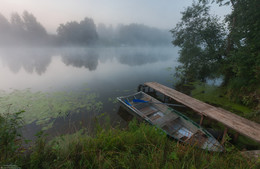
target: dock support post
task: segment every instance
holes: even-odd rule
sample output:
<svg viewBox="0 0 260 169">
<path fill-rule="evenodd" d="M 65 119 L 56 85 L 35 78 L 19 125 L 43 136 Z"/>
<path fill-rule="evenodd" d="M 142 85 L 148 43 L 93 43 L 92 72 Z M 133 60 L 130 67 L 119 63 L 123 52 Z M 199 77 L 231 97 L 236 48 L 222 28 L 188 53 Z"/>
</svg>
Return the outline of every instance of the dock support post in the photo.
<svg viewBox="0 0 260 169">
<path fill-rule="evenodd" d="M 138 84 L 138 90 L 137 88 L 138 92 L 140 91 L 143 91 L 144 87 L 141 83 L 139 86 Z"/>
<path fill-rule="evenodd" d="M 239 135 L 240 134 L 236 132 L 234 136 L 234 142 L 237 142 Z"/>
<path fill-rule="evenodd" d="M 201 114 L 200 125 L 202 125 L 204 118 L 203 114 L 202 116 Z"/>
<path fill-rule="evenodd" d="M 229 128 L 225 127 L 223 135 L 221 142 L 222 146 L 225 142 L 225 139 L 228 129 Z"/>
</svg>

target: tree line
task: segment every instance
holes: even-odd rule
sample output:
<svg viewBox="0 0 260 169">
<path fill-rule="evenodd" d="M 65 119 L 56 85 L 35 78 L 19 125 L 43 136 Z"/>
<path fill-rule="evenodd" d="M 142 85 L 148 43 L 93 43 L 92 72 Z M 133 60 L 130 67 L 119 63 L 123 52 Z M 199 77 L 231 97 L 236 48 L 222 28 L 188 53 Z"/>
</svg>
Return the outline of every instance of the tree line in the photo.
<svg viewBox="0 0 260 169">
<path fill-rule="evenodd" d="M 169 31 L 159 29 L 147 26 L 142 24 L 138 24 L 120 25 L 116 27 L 108 26 L 104 24 L 99 24 L 97 27 L 92 18 L 87 17 L 80 21 L 69 21 L 69 22 L 60 24 L 57 29 L 55 34 L 49 34 L 41 23 L 37 21 L 37 18 L 32 14 L 26 11 L 24 11 L 21 16 L 17 13 L 12 13 L 9 21 L 4 15 L 0 14 L 0 46 L 9 45 L 84 45 L 82 46 L 91 45 L 115 45 L 126 46 L 141 45 L 169 45 L 171 40 Z"/>
<path fill-rule="evenodd" d="M 190 81 L 199 80 L 204 81 L 210 78 L 214 78 L 221 77 L 223 80 L 222 86 L 227 87 L 227 94 L 234 98 L 238 98 L 239 101 L 247 105 L 255 106 L 260 105 L 260 48 L 260 19 L 259 0 L 200 0 L 187 7 L 182 13 L 182 20 L 171 30 L 173 37 L 173 45 L 181 47 L 179 53 L 180 55 L 179 60 L 182 64 L 177 69 L 177 75 L 185 81 Z M 224 20 L 220 20 L 218 16 L 210 14 L 210 4 L 215 2 L 221 6 L 228 5 L 231 7 L 231 13 L 226 16 Z"/>
<path fill-rule="evenodd" d="M 45 29 L 37 20 L 33 15 L 26 11 L 25 10 L 21 16 L 17 13 L 13 13 L 10 18 L 9 22 L 1 13 L 0 16 L 0 44 L 3 45 L 11 45 L 16 44 L 14 45 L 30 44 L 32 45 L 36 43 L 41 44 L 45 42 L 47 40 L 48 36 L 47 32 Z"/>
</svg>

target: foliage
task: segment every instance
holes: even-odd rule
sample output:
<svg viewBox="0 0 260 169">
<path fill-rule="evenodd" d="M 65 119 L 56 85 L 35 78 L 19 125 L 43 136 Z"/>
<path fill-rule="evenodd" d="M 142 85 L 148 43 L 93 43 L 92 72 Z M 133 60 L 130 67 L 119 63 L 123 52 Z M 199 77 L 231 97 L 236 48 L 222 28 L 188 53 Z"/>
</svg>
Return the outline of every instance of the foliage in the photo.
<svg viewBox="0 0 260 169">
<path fill-rule="evenodd" d="M 38 44 L 44 44 L 48 37 L 45 29 L 37 20 L 34 15 L 26 11 L 24 11 L 21 17 L 18 13 L 13 13 L 11 16 L 10 22 L 2 15 L 0 13 L 0 35 L 4 36 L 0 40 L 0 44 L 24 45 L 27 44 L 33 45 Z"/>
<path fill-rule="evenodd" d="M 216 106 L 221 107 L 232 112 L 237 114 L 241 116 L 256 122 L 260 123 L 260 115 L 258 111 L 255 111 L 251 109 L 242 102 L 239 104 L 237 100 L 233 100 L 228 97 L 226 93 L 227 93 L 227 89 L 223 87 L 216 86 L 198 82 L 197 82 L 192 83 L 192 84 L 194 88 L 191 92 L 192 97 Z"/>
<path fill-rule="evenodd" d="M 219 18 L 209 15 L 209 9 L 210 9 L 208 5 L 193 2 L 192 6 L 187 8 L 182 14 L 182 21 L 177 24 L 175 28 L 171 30 L 174 39 L 172 43 L 176 46 L 178 46 L 181 48 L 179 52 L 180 54 L 179 61 L 183 64 L 177 68 L 180 71 L 189 79 L 196 79 L 205 80 L 206 77 L 214 77 L 220 73 L 221 69 L 220 64 L 222 61 L 223 50 L 225 33 L 223 24 L 219 23 Z"/>
<path fill-rule="evenodd" d="M 48 34 L 43 26 L 39 23 L 34 15 L 26 11 L 24 11 L 22 15 L 14 12 L 11 16 L 10 21 L 4 16 L 0 12 L 0 45 L 12 46 L 16 45 L 21 46 L 36 45 L 40 46 L 44 45 L 48 46 L 55 45 L 81 45 L 83 46 L 97 44 L 109 46 L 155 46 L 170 45 L 171 38 L 168 30 L 164 30 L 149 26 L 141 24 L 131 24 L 125 25 L 121 24 L 115 27 L 111 26 L 107 26 L 101 23 L 96 27 L 93 19 L 86 17 L 81 22 L 73 21 L 65 23 L 60 24 L 57 29 L 57 34 L 55 35 Z"/>
<path fill-rule="evenodd" d="M 16 158 L 19 156 L 23 149 L 22 148 L 22 141 L 20 132 L 18 130 L 22 127 L 23 123 L 21 116 L 22 112 L 24 111 L 20 111 L 12 114 L 8 113 L 0 114 L 0 162 L 0 167 L 4 164 L 8 164 L 10 162 L 16 161 Z"/>
<path fill-rule="evenodd" d="M 170 44 L 170 37 L 168 32 L 152 27 L 140 24 L 130 24 L 128 25 L 122 25 L 118 27 L 118 30 L 116 35 L 116 39 L 120 44 L 133 46 L 134 45 L 142 45 L 140 46 L 147 45 L 155 45 L 153 46 L 160 45 L 166 45 Z"/>
<path fill-rule="evenodd" d="M 98 39 L 98 35 L 96 31 L 96 26 L 91 18 L 85 18 L 85 19 L 79 22 L 79 23 L 75 21 L 69 22 L 68 22 L 65 24 L 60 24 L 60 25 L 57 29 L 58 40 L 63 44 L 73 44 L 80 45 L 78 44 L 85 45 L 92 44 Z"/>
<path fill-rule="evenodd" d="M 172 44 L 181 47 L 179 60 L 183 65 L 178 68 L 179 72 L 177 75 L 193 80 L 196 79 L 203 80 L 221 75 L 224 78 L 223 85 L 229 89 L 228 94 L 233 97 L 238 98 L 244 101 L 246 105 L 250 105 L 255 107 L 260 103 L 259 94 L 255 91 L 259 88 L 260 80 L 260 49 L 260 23 L 259 19 L 260 17 L 259 4 L 258 0 L 213 0 L 210 2 L 215 2 L 221 5 L 231 5 L 232 12 L 228 15 L 226 17 L 224 21 L 226 26 L 220 23 L 216 17 L 209 14 L 209 0 L 199 0 L 199 3 L 194 3 L 182 13 L 183 16 L 181 20 L 172 31 L 174 39 Z M 245 100 L 244 96 L 248 97 Z"/>
<path fill-rule="evenodd" d="M 233 76 L 228 80 L 232 83 L 239 83 L 236 86 L 232 85 L 235 89 L 239 89 L 243 87 L 247 88 L 248 91 L 252 91 L 256 89 L 260 83 L 260 50 L 259 52 L 260 44 L 260 22 L 259 20 L 260 16 L 259 5 L 259 1 L 255 0 L 236 0 L 233 4 L 233 11 L 226 19 L 229 24 L 229 37 L 231 42 L 230 47 L 230 51 L 227 55 L 227 62 L 229 66 L 226 71 L 232 70 Z"/>
<path fill-rule="evenodd" d="M 99 37 L 99 43 L 103 45 L 112 46 L 110 45 L 123 46 L 155 46 L 170 45 L 171 39 L 170 34 L 168 30 L 164 30 L 149 26 L 141 24 L 129 24 L 127 25 L 121 24 L 115 27 L 109 26 L 104 25 L 106 24 L 100 24 L 97 26 L 97 30 Z"/>
<path fill-rule="evenodd" d="M 255 122 L 260 123 L 260 112 L 249 108 L 249 107 L 242 104 L 242 102 L 238 103 L 238 101 L 233 99 L 230 99 L 227 95 L 227 90 L 225 87 L 210 85 L 205 83 L 197 82 L 199 81 L 193 83 L 189 83 L 194 87 L 191 91 L 191 96 L 195 98 L 215 106 L 217 107 L 221 107 L 231 112 L 250 120 Z M 252 150 L 259 149 L 260 147 L 259 143 L 249 138 L 242 135 L 239 135 L 238 140 L 232 143 L 233 145 L 231 146 L 235 146 L 240 149 L 250 149 Z M 203 121 L 203 126 L 209 126 L 210 128 L 214 128 L 215 130 L 219 130 L 223 131 L 224 129 L 223 125 L 219 123 L 212 123 L 212 121 L 208 121 L 207 119 Z M 234 136 L 236 132 L 232 130 L 229 130 L 229 132 L 234 138 Z M 190 115 L 194 114 L 193 113 L 192 111 Z M 233 147 L 228 147 L 231 148 Z"/>
<path fill-rule="evenodd" d="M 1 164 L 12 164 L 24 168 L 257 168 L 258 163 L 253 159 L 246 159 L 238 152 L 233 148 L 229 147 L 229 151 L 224 153 L 215 153 L 209 152 L 176 142 L 167 138 L 165 134 L 156 128 L 143 123 L 139 124 L 134 119 L 129 125 L 127 129 L 112 128 L 104 129 L 100 128 L 93 137 L 88 136 L 85 130 L 81 130 L 75 134 L 62 136 L 56 138 L 49 142 L 47 142 L 46 137 L 43 132 L 37 134 L 38 138 L 28 151 L 27 155 L 21 154 L 10 159 L 9 163 L 3 162 Z"/>
</svg>

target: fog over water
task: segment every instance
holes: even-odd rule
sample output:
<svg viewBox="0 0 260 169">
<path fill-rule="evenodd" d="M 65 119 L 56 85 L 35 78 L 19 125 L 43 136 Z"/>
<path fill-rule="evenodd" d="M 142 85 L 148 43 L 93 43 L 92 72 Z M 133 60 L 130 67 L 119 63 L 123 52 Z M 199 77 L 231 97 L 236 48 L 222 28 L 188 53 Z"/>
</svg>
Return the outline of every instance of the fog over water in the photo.
<svg viewBox="0 0 260 169">
<path fill-rule="evenodd" d="M 99 48 L 81 48 L 76 48 L 37 48 L 32 49 L 30 48 L 24 49 L 24 48 L 8 50 L 4 49 L 0 50 L 0 78 L 4 79 L 0 86 L 0 90 L 7 90 L 8 88 L 19 89 L 23 89 L 27 88 L 38 89 L 39 85 L 44 87 L 46 91 L 49 87 L 54 88 L 52 87 L 63 85 L 65 86 L 71 83 L 75 83 L 75 78 L 78 78 L 77 81 L 85 80 L 86 82 L 92 78 L 96 78 L 96 79 L 109 77 L 109 79 L 119 80 L 116 76 L 121 75 L 126 77 L 130 74 L 133 79 L 136 79 L 133 72 L 140 71 L 138 75 L 145 74 L 145 78 L 149 75 L 154 76 L 160 74 L 161 71 L 165 72 L 167 78 L 167 67 L 172 67 L 172 65 L 176 64 L 177 50 L 172 47 L 158 47 L 154 48 L 148 47 L 121 47 Z M 61 80 L 67 80 L 66 83 L 59 81 Z M 80 76 L 84 73 L 84 78 Z M 55 78 L 55 82 L 51 80 Z"/>
<path fill-rule="evenodd" d="M 193 2 L 191 1 L 178 1 L 166 0 L 162 1 L 152 0 L 137 1 L 107 0 L 83 0 L 75 1 L 65 0 L 45 1 L 25 0 L 1 0 L 0 7 L 0 114 L 9 111 L 14 112 L 24 110 L 28 133 L 33 133 L 43 127 L 51 133 L 62 133 L 70 129 L 71 121 L 79 128 L 80 121 L 85 120 L 87 126 L 91 126 L 94 118 L 103 113 L 107 113 L 111 119 L 111 123 L 123 123 L 125 118 L 122 114 L 116 101 L 116 97 L 136 92 L 138 85 L 148 81 L 155 81 L 170 87 L 174 85 L 175 80 L 172 75 L 174 71 L 174 67 L 178 65 L 178 49 L 171 44 L 172 38 L 170 31 L 180 19 L 182 10 Z M 212 12 L 223 16 L 230 10 L 226 7 L 220 8 L 214 7 Z"/>
<path fill-rule="evenodd" d="M 27 0 L 1 0 L 0 5 L 0 12 L 7 17 L 13 12 L 22 13 L 25 9 L 34 14 L 47 30 L 49 33 L 56 33 L 56 30 L 60 23 L 63 23 L 74 20 L 79 21 L 86 17 L 94 18 L 96 24 L 102 23 L 115 26 L 121 23 L 126 25 L 132 23 L 144 24 L 150 26 L 168 30 L 172 28 L 181 18 L 180 12 L 187 6 L 191 5 L 192 0 L 186 0 L 182 1 L 176 0 L 165 0 L 161 1 L 155 0 L 133 0 L 129 1 L 121 0 L 79 0 L 75 1 L 67 0 L 47 0 L 43 1 Z M 227 7 L 222 7 L 220 9 L 217 5 L 213 5 L 212 13 L 223 16 L 231 10 Z"/>
<path fill-rule="evenodd" d="M 174 81 L 171 75 L 174 72 L 168 68 L 178 65 L 177 58 L 177 49 L 171 46 L 159 47 L 91 47 L 87 48 L 83 47 L 45 48 L 18 48 L 0 49 L 0 78 L 1 82 L 0 87 L 0 113 L 4 112 L 8 109 L 8 105 L 12 104 L 11 110 L 16 111 L 22 109 L 26 109 L 25 117 L 29 122 L 34 121 L 27 130 L 26 134 L 30 139 L 36 131 L 51 124 L 53 128 L 48 130 L 48 132 L 55 135 L 56 131 L 60 133 L 70 130 L 69 121 L 79 127 L 80 121 L 84 120 L 86 123 L 86 127 L 91 127 L 93 122 L 93 118 L 105 112 L 110 116 L 112 124 L 124 123 L 124 118 L 120 113 L 119 104 L 115 102 L 116 97 L 133 93 L 137 91 L 138 85 L 148 81 L 156 81 L 171 87 Z M 102 103 L 100 108 L 100 104 L 89 107 L 92 103 Z"/>
</svg>

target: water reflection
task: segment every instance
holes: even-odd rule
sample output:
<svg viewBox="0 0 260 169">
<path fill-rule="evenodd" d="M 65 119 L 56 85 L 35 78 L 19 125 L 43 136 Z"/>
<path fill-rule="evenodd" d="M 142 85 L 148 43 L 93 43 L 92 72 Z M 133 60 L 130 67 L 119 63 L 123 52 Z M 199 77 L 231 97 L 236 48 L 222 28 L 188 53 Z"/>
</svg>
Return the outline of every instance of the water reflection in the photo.
<svg viewBox="0 0 260 169">
<path fill-rule="evenodd" d="M 120 106 L 118 109 L 117 113 L 124 121 L 129 122 L 134 118 L 134 116 L 128 112 L 126 110 L 124 107 Z"/>
<path fill-rule="evenodd" d="M 93 117 L 95 117 L 97 112 L 107 112 L 111 118 L 111 122 L 116 124 L 122 120 L 128 121 L 132 117 L 120 108 L 118 111 L 119 105 L 114 102 L 117 96 L 127 95 L 136 91 L 137 85 L 149 81 L 156 81 L 165 85 L 172 85 L 168 80 L 169 76 L 169 72 L 166 68 L 176 66 L 177 50 L 170 47 L 139 48 L 135 47 L 103 48 L 94 47 L 92 48 L 58 48 L 10 49 L 0 49 L 0 90 L 5 91 L 6 95 L 10 96 L 14 90 L 21 91 L 30 88 L 31 94 L 18 93 L 22 102 L 13 104 L 22 106 L 29 105 L 31 110 L 34 115 L 29 117 L 31 122 L 37 118 L 42 122 L 48 121 L 58 132 L 67 131 L 72 120 L 76 124 L 80 124 L 83 119 L 87 125 L 93 125 Z M 86 104 L 91 107 L 99 102 L 103 104 L 103 110 L 97 111 L 91 111 L 87 108 L 81 108 Z M 3 98 L 2 93 L 0 99 L 1 104 L 7 101 L 13 102 L 19 99 L 16 95 L 7 99 Z M 89 89 L 99 97 L 93 102 L 86 102 L 85 97 L 95 98 L 89 94 Z M 34 93 L 42 99 L 40 100 L 33 97 Z M 71 119 L 64 122 L 63 117 Z M 60 115 L 60 108 L 65 113 Z M 53 107 L 55 103 L 60 106 Z M 41 106 L 41 112 L 37 106 Z M 56 97 L 51 97 L 53 93 Z M 68 112 L 78 112 L 68 114 Z"/>
<path fill-rule="evenodd" d="M 13 73 L 17 73 L 23 69 L 28 73 L 31 74 L 35 72 L 39 75 L 44 74 L 52 61 L 52 57 L 57 56 L 61 56 L 61 61 L 67 66 L 71 66 L 79 68 L 85 68 L 90 71 L 94 71 L 97 69 L 99 62 L 104 63 L 108 61 L 115 60 L 119 63 L 130 66 L 139 66 L 144 65 L 150 63 L 154 63 L 162 60 L 164 61 L 169 60 L 173 56 L 172 54 L 173 52 L 171 48 L 156 49 L 152 48 L 142 48 L 125 47 L 121 48 L 64 48 L 58 49 L 34 48 L 4 49 L 0 49 L 0 57 L 2 61 L 3 65 L 7 66 Z"/>
<path fill-rule="evenodd" d="M 155 54 L 149 53 L 141 53 L 138 52 L 134 53 L 127 53 L 123 54 L 119 57 L 117 58 L 118 60 L 121 64 L 125 64 L 131 66 L 140 66 L 146 64 L 153 63 L 157 62 L 161 60 L 168 60 L 170 57 L 170 55 L 163 55 L 159 56 Z"/>
<path fill-rule="evenodd" d="M 122 64 L 125 64 L 131 66 L 139 66 L 151 63 L 155 63 L 159 61 L 165 61 L 170 59 L 171 57 L 172 59 L 173 53 L 172 48 L 167 47 L 167 48 L 162 47 L 158 48 L 134 48 L 128 47 L 130 48 L 121 48 L 116 52 L 120 55 L 117 56 L 117 60 Z"/>
<path fill-rule="evenodd" d="M 74 50 L 69 50 L 63 51 L 61 55 L 63 63 L 67 65 L 68 66 L 70 65 L 74 67 L 78 67 L 79 68 L 84 67 L 92 71 L 96 70 L 98 65 L 99 54 L 94 50 L 76 50 L 72 49 Z"/>
<path fill-rule="evenodd" d="M 1 50 L 1 53 L 0 53 L 3 64 L 8 66 L 10 70 L 14 73 L 18 73 L 22 68 L 28 73 L 33 74 L 31 73 L 35 72 L 39 75 L 41 75 L 45 73 L 49 64 L 51 63 L 52 53 L 50 50 L 36 49 L 28 48 L 26 49 L 17 49 Z"/>
</svg>

